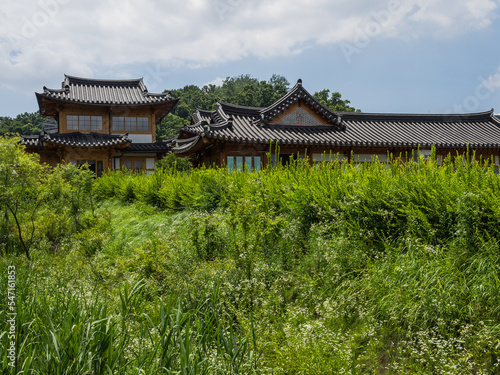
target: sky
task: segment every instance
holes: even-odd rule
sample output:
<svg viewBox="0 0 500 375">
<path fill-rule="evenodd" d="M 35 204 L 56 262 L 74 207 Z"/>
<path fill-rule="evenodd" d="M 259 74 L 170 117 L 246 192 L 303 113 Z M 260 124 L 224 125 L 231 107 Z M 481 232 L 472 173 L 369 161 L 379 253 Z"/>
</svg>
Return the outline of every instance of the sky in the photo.
<svg viewBox="0 0 500 375">
<path fill-rule="evenodd" d="M 191 85 L 220 84 L 224 78 L 248 74 L 260 80 L 269 80 L 274 73 L 286 77 L 292 87 L 300 77 L 310 94 L 325 89 L 337 91 L 355 107 L 365 112 L 386 113 L 467 113 L 494 110 L 500 114 L 500 0 L 307 0 L 162 0 L 16 0 L 3 3 L 0 11 L 0 117 L 38 110 L 35 92 L 43 92 L 43 87 L 60 88 L 65 74 L 82 77 L 109 79 L 143 78 L 150 92 L 159 92 Z"/>
</svg>

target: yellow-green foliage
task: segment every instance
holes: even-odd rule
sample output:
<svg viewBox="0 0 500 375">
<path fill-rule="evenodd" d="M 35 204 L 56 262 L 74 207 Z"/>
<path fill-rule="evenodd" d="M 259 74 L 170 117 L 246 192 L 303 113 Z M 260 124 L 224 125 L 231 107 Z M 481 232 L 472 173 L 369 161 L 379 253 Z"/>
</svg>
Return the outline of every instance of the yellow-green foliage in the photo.
<svg viewBox="0 0 500 375">
<path fill-rule="evenodd" d="M 310 168 L 305 162 L 251 173 L 220 169 L 160 170 L 151 175 L 116 172 L 95 180 L 92 196 L 98 200 L 94 211 L 62 210 L 60 224 L 49 211 L 40 231 L 47 240 L 34 251 L 32 264 L 17 255 L 7 255 L 2 264 L 16 264 L 23 292 L 18 296 L 19 306 L 31 306 L 19 316 L 19 370 L 32 370 L 36 373 L 103 373 L 126 374 L 214 373 L 313 374 L 362 373 L 413 374 L 498 374 L 500 347 L 500 258 L 499 239 L 500 211 L 500 180 L 489 162 L 466 162 L 473 157 L 449 157 L 438 167 L 435 160 L 363 164 L 322 163 Z M 0 292 L 0 319 L 4 320 L 6 296 Z M 50 246 L 54 241 L 61 244 L 56 253 Z M 5 336 L 0 338 L 1 348 L 7 347 Z M 65 234 L 63 227 L 74 228 Z"/>
</svg>

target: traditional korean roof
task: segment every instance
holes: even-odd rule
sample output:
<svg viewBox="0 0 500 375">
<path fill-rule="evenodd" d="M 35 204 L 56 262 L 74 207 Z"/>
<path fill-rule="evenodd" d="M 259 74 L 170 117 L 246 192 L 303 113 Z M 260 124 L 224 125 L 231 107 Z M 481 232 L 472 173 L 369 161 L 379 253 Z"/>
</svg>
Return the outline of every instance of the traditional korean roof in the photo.
<svg viewBox="0 0 500 375">
<path fill-rule="evenodd" d="M 126 152 L 130 151 L 131 152 L 159 152 L 163 153 L 168 152 L 171 150 L 171 144 L 164 142 L 155 142 L 153 143 L 133 143 L 125 149 L 122 151 Z"/>
<path fill-rule="evenodd" d="M 464 147 L 483 148 L 500 147 L 500 121 L 491 111 L 468 114 L 382 114 L 374 113 L 334 112 L 327 109 L 318 102 L 303 89 L 300 82 L 284 97 L 268 108 L 244 107 L 219 102 L 215 111 L 198 110 L 193 116 L 193 123 L 183 128 L 180 135 L 184 138 L 191 136 L 173 148 L 174 152 L 180 154 L 189 152 L 202 141 L 219 140 L 235 142 L 268 144 L 272 142 L 310 146 L 345 146 L 429 148 L 433 145 L 443 148 L 460 148 Z M 299 99 L 307 102 L 309 107 L 324 119 L 321 124 L 308 123 L 269 123 L 276 117 L 287 111 Z"/>
<path fill-rule="evenodd" d="M 260 117 L 263 122 L 268 122 L 287 110 L 291 105 L 296 103 L 300 100 L 304 101 L 314 109 L 318 114 L 322 116 L 331 124 L 336 124 L 337 115 L 318 101 L 306 90 L 302 86 L 302 81 L 300 78 L 294 87 L 284 96 L 279 100 L 267 108 L 259 109 L 259 113 Z"/>
<path fill-rule="evenodd" d="M 128 137 L 128 134 L 117 135 L 113 135 L 98 133 L 84 133 L 76 132 L 72 133 L 52 134 L 43 132 L 39 135 L 35 136 L 21 136 L 21 142 L 28 146 L 41 147 L 49 145 L 61 145 L 73 147 L 107 147 L 111 146 L 116 147 L 122 146 L 121 147 L 130 145 L 131 141 Z"/>
<path fill-rule="evenodd" d="M 46 132 L 47 133 L 58 133 L 58 123 L 52 118 L 45 118 L 44 122 L 42 126 L 42 131 Z"/>
<path fill-rule="evenodd" d="M 186 139 L 177 139 L 173 140 L 172 145 L 172 151 L 175 153 L 180 154 L 184 152 L 191 151 L 195 151 L 197 148 L 197 146 L 201 146 L 203 142 L 202 139 L 202 135 L 197 135 L 193 137 Z"/>
<path fill-rule="evenodd" d="M 42 93 L 36 93 L 41 115 L 53 116 L 56 112 L 47 104 L 54 102 L 90 105 L 123 106 L 138 106 L 149 105 L 166 107 L 162 110 L 167 113 L 174 107 L 178 100 L 173 98 L 169 93 L 160 94 L 158 93 L 149 93 L 144 83 L 142 78 L 126 80 L 118 80 L 96 79 L 83 78 L 66 75 L 61 89 L 50 89 L 44 86 Z"/>
</svg>

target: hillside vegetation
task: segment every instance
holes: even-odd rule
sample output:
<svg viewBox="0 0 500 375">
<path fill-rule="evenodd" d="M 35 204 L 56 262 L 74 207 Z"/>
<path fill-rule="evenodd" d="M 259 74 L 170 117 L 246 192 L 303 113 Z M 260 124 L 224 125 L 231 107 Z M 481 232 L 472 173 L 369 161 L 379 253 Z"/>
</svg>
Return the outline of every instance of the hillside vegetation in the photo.
<svg viewBox="0 0 500 375">
<path fill-rule="evenodd" d="M 365 374 L 497 374 L 500 351 L 499 235 L 500 225 L 500 180 L 491 166 L 458 157 L 445 159 L 439 168 L 433 160 L 401 163 L 396 159 L 389 164 L 371 163 L 364 165 L 321 163 L 314 167 L 301 163 L 249 173 L 212 169 L 181 171 L 163 169 L 150 176 L 115 172 L 93 181 L 71 166 L 39 171 L 37 194 L 46 194 L 33 216 L 28 209 L 20 217 L 23 232 L 35 227 L 28 262 L 15 225 L 2 219 L 2 270 L 13 264 L 16 268 L 18 373 L 31 374 L 332 374 L 336 373 Z M 5 323 L 7 272 L 0 273 L 0 320 Z M 1 335 L 0 344 L 3 367 L 7 368 L 7 336 Z M 3 157 L 1 172 L 9 169 Z"/>
</svg>

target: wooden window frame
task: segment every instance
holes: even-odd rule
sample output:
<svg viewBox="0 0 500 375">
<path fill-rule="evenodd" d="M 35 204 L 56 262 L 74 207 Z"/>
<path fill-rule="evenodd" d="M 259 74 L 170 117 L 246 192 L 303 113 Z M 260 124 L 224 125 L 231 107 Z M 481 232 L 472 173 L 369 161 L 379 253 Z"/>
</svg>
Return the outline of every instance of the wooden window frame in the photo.
<svg viewBox="0 0 500 375">
<path fill-rule="evenodd" d="M 262 168 L 262 157 L 259 155 L 253 156 L 249 155 L 242 156 L 244 155 L 228 155 L 226 158 L 226 165 L 229 172 L 237 171 L 241 172 L 243 171 L 247 172 L 260 171 Z"/>
<path fill-rule="evenodd" d="M 148 157 L 129 157 L 125 156 L 120 158 L 120 168 L 123 169 L 124 167 L 128 170 L 132 172 L 142 171 L 150 173 L 151 172 L 155 170 L 153 169 L 147 169 L 147 161 Z M 130 162 L 132 167 L 133 168 L 129 169 L 125 166 L 125 162 Z M 141 169 L 136 169 L 136 163 L 137 163 L 140 162 L 141 164 Z"/>
<path fill-rule="evenodd" d="M 135 132 L 150 132 L 150 118 L 145 116 L 112 116 L 111 121 L 111 125 L 112 131 L 122 131 L 126 132 L 130 131 Z M 146 124 L 146 129 L 142 128 L 139 128 L 140 124 L 140 119 L 145 120 Z"/>
<path fill-rule="evenodd" d="M 68 114 L 66 117 L 66 126 L 67 130 L 70 130 L 83 132 L 102 131 L 103 129 L 103 116 L 89 115 Z M 84 123 L 87 117 L 89 121 L 89 128 L 84 128 Z M 98 123 L 98 127 L 94 127 L 94 120 L 96 120 L 99 119 Z M 74 120 L 76 120 L 76 128 L 74 125 Z M 70 128 L 70 123 L 72 124 Z"/>
<path fill-rule="evenodd" d="M 100 177 L 103 175 L 104 171 L 104 160 L 100 159 L 79 159 L 77 160 L 70 160 L 69 163 L 79 168 L 80 167 L 86 164 L 92 165 L 92 164 L 88 162 L 93 162 L 95 166 L 95 168 L 90 170 L 94 172 L 96 176 L 96 177 Z M 99 171 L 99 163 L 101 163 L 101 168 Z"/>
</svg>

